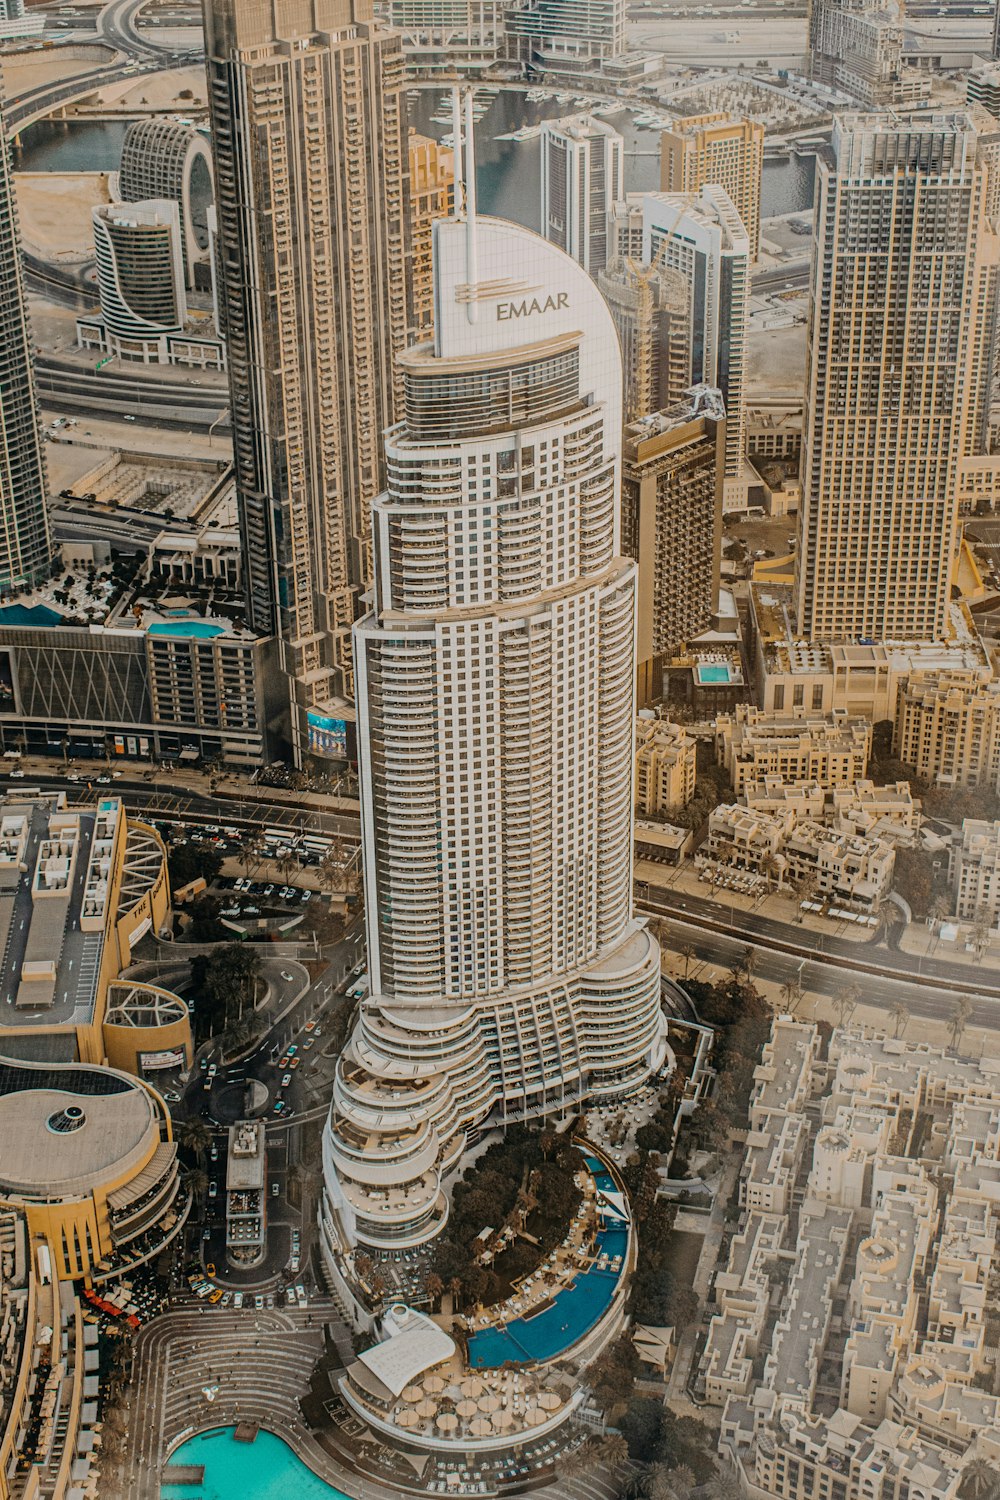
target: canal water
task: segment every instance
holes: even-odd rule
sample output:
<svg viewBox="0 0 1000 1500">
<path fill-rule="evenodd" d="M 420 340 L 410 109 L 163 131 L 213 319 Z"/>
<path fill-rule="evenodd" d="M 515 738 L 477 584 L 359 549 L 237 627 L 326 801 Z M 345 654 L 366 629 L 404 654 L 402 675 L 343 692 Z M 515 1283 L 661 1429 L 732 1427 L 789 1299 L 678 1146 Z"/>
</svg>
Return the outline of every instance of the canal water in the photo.
<svg viewBox="0 0 1000 1500">
<path fill-rule="evenodd" d="M 540 103 L 529 103 L 522 92 L 510 91 L 497 95 L 476 128 L 478 206 L 483 213 L 508 218 L 537 231 L 540 220 L 540 155 L 538 139 L 520 142 L 495 139 L 524 125 L 574 112 L 574 104 L 561 104 L 552 98 Z M 26 171 L 110 171 L 118 169 L 126 121 L 44 121 L 26 128 L 14 156 L 15 168 Z M 812 202 L 815 161 L 814 156 L 765 160 L 762 187 L 762 214 L 766 216 L 810 209 Z M 624 136 L 626 144 L 626 189 L 633 192 L 659 188 L 658 131 L 636 129 L 630 112 L 612 116 L 609 122 Z M 437 90 L 423 90 L 419 101 L 411 101 L 411 122 L 419 131 L 439 138 L 451 126 L 431 123 L 442 96 Z"/>
</svg>

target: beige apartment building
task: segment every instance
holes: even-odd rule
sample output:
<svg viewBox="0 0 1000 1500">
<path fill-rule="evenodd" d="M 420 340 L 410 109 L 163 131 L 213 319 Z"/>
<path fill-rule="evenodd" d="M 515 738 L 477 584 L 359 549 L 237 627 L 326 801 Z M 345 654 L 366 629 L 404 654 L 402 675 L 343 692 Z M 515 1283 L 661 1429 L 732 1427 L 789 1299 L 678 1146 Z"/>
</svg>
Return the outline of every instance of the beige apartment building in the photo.
<svg viewBox="0 0 1000 1500">
<path fill-rule="evenodd" d="M 894 846 L 881 838 L 845 832 L 808 818 L 798 820 L 790 807 L 771 813 L 753 811 L 738 804 L 722 804 L 710 813 L 708 833 L 698 857 L 758 874 L 777 885 L 792 884 L 807 889 L 812 899 L 825 900 L 835 907 L 868 914 L 877 912 L 891 888 L 895 857 Z"/>
<path fill-rule="evenodd" d="M 975 673 L 915 671 L 898 692 L 894 730 L 894 754 L 922 778 L 939 785 L 1000 787 L 1000 682 L 985 682 Z"/>
<path fill-rule="evenodd" d="M 690 288 L 681 272 L 666 266 L 646 265 L 632 257 L 618 256 L 599 272 L 596 278 L 614 319 L 622 349 L 625 386 L 624 415 L 627 424 L 681 401 L 690 378 Z"/>
<path fill-rule="evenodd" d="M 638 626 L 637 667 L 640 705 L 661 698 L 663 659 L 711 625 L 719 594 L 726 422 L 721 398 L 718 391 L 699 385 L 675 406 L 625 427 L 622 475 L 622 548 L 638 565 Z"/>
<path fill-rule="evenodd" d="M 717 761 L 727 769 L 735 792 L 740 795 L 748 781 L 756 782 L 769 775 L 787 782 L 819 783 L 822 787 L 848 786 L 865 777 L 871 748 L 871 724 L 862 719 L 849 717 L 843 710 L 803 717 L 768 712 L 749 704 L 738 704 L 733 715 L 720 715 L 716 722 L 715 744 Z"/>
<path fill-rule="evenodd" d="M 837 116 L 828 159 L 817 160 L 817 243 L 809 334 L 795 615 L 798 635 L 808 641 L 857 643 L 947 640 L 951 575 L 957 546 L 957 501 L 961 461 L 983 444 L 986 427 L 995 289 L 1000 243 L 987 211 L 988 173 L 970 114 L 926 113 L 918 120 L 866 114 Z M 941 275 L 926 272 L 930 260 L 942 267 Z"/>
<path fill-rule="evenodd" d="M 697 192 L 709 184 L 719 184 L 725 189 L 737 210 L 749 237 L 751 259 L 756 260 L 759 252 L 761 183 L 764 148 L 764 127 L 761 123 L 722 112 L 678 119 L 673 128 L 661 134 L 660 161 L 661 192 Z"/>
<path fill-rule="evenodd" d="M 993 1394 L 988 1316 L 991 1285 L 997 1273 L 997 1216 L 1000 1203 L 1000 1083 L 994 1059 L 977 1060 L 857 1029 L 836 1029 L 824 1057 L 815 1025 L 777 1016 L 755 1077 L 741 1187 L 742 1219 L 715 1281 L 718 1310 L 711 1323 L 698 1375 L 706 1402 L 723 1407 L 720 1452 L 735 1466 L 744 1494 L 788 1500 L 903 1500 L 957 1500 L 970 1461 L 979 1456 L 995 1464 L 1000 1453 L 1000 1398 Z M 840 1371 L 840 1395 L 831 1402 L 830 1373 Z"/>
<path fill-rule="evenodd" d="M 242 0 L 216 0 L 205 6 L 205 51 L 216 175 L 220 322 L 228 344 L 234 455 L 250 620 L 256 631 L 277 636 L 289 703 L 274 716 L 296 759 L 324 752 L 329 724 L 353 689 L 351 635 L 359 598 L 371 579 L 371 504 L 385 484 L 383 433 L 395 418 L 393 358 L 405 345 L 409 319 L 406 250 L 409 211 L 403 61 L 399 35 L 374 22 L 371 0 L 290 0 L 281 6 Z"/>
<path fill-rule="evenodd" d="M 444 147 L 435 139 L 421 135 L 411 128 L 408 143 L 409 203 L 409 244 L 411 289 L 410 323 L 411 337 L 415 342 L 429 337 L 434 321 L 432 247 L 432 227 L 435 220 L 449 215 L 452 209 L 454 190 L 454 151 Z"/>
<path fill-rule="evenodd" d="M 649 818 L 664 814 L 671 808 L 685 806 L 694 795 L 696 771 L 696 742 L 679 725 L 665 719 L 640 717 L 636 722 L 635 805 L 637 818 Z"/>
<path fill-rule="evenodd" d="M 966 921 L 986 920 L 991 927 L 997 926 L 1000 919 L 1000 823 L 974 819 L 964 819 L 961 836 L 951 851 L 951 874 L 957 916 Z"/>
</svg>

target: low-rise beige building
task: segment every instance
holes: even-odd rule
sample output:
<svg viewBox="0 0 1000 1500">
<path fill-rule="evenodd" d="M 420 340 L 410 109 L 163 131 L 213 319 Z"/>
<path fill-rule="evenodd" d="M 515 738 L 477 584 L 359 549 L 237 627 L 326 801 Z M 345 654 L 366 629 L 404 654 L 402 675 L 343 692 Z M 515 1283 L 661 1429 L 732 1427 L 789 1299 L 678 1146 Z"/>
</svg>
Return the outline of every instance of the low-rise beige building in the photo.
<svg viewBox="0 0 1000 1500">
<path fill-rule="evenodd" d="M 1000 919 L 1000 823 L 966 818 L 963 822 L 961 836 L 951 850 L 951 874 L 957 916 L 964 921 L 984 920 L 992 927 L 997 926 Z"/>
<path fill-rule="evenodd" d="M 738 796 L 748 781 L 757 782 L 770 774 L 788 782 L 817 783 L 823 787 L 850 786 L 866 775 L 871 746 L 871 724 L 860 718 L 850 718 L 844 710 L 799 716 L 766 711 L 749 704 L 739 704 L 734 713 L 717 718 L 715 740 L 717 761 L 726 768 Z"/>
<path fill-rule="evenodd" d="M 894 727 L 894 754 L 926 781 L 949 786 L 987 786 L 1000 789 L 1000 682 L 983 682 L 977 673 L 931 672 L 913 672 L 898 694 Z"/>
<path fill-rule="evenodd" d="M 686 806 L 694 796 L 696 771 L 696 742 L 680 725 L 666 719 L 641 717 L 636 720 L 635 805 L 638 817 L 650 818 L 667 813 L 669 809 Z"/>
</svg>

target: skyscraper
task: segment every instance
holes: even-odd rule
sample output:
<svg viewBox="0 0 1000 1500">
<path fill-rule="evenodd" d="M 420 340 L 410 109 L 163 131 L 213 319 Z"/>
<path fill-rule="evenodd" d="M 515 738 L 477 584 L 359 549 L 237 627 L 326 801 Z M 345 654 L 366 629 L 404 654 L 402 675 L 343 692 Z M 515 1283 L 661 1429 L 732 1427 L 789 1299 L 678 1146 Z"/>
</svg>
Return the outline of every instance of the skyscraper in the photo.
<svg viewBox="0 0 1000 1500">
<path fill-rule="evenodd" d="M 626 0 L 528 0 L 523 6 L 508 6 L 505 19 L 509 56 L 532 70 L 562 74 L 585 73 L 625 52 Z"/>
<path fill-rule="evenodd" d="M 624 140 L 609 124 L 593 116 L 581 115 L 543 123 L 541 142 L 541 224 L 543 237 L 567 252 L 594 276 L 608 263 L 608 216 L 624 192 Z"/>
<path fill-rule="evenodd" d="M 251 624 L 264 633 L 277 632 L 290 689 L 289 735 L 297 759 L 319 744 L 308 727 L 330 717 L 352 684 L 350 637 L 360 592 L 370 578 L 370 506 L 384 479 L 381 434 L 394 416 L 392 356 L 405 342 L 409 298 L 405 271 L 406 141 L 399 37 L 373 22 L 368 0 L 205 0 L 204 19 L 217 194 L 220 321 L 228 341 L 234 448 Z"/>
<path fill-rule="evenodd" d="M 717 184 L 727 192 L 739 215 L 749 238 L 751 259 L 756 260 L 759 251 L 761 186 L 765 129 L 761 123 L 722 112 L 678 119 L 672 129 L 662 132 L 660 152 L 661 189 L 666 192 L 698 193 L 705 185 Z"/>
<path fill-rule="evenodd" d="M 123 201 L 130 202 L 168 199 L 178 203 L 186 284 L 193 290 L 199 273 L 198 285 L 207 288 L 210 284 L 208 261 L 209 242 L 208 211 L 215 197 L 210 148 L 205 133 L 191 124 L 160 118 L 135 121 L 128 127 L 123 141 L 118 190 Z"/>
<path fill-rule="evenodd" d="M 454 195 L 454 152 L 441 146 L 437 141 L 411 130 L 408 139 L 409 206 L 410 218 L 408 246 L 411 259 L 410 276 L 412 290 L 410 314 L 412 336 L 416 338 L 427 337 L 434 322 L 432 253 L 433 221 L 450 213 Z"/>
<path fill-rule="evenodd" d="M 665 266 L 646 266 L 630 257 L 618 257 L 598 274 L 597 281 L 612 314 L 620 339 L 624 371 L 624 418 L 627 424 L 680 400 L 688 382 L 691 361 L 690 344 L 690 288 L 683 274 Z"/>
<path fill-rule="evenodd" d="M 745 505 L 746 351 L 749 309 L 749 237 L 731 200 L 722 188 L 707 185 L 697 194 L 649 194 L 644 197 L 643 261 L 680 272 L 688 282 L 690 319 L 688 345 L 691 360 L 684 387 L 704 384 L 721 390 L 726 410 L 726 441 L 722 499 L 726 510 Z"/>
<path fill-rule="evenodd" d="M 35 585 L 48 576 L 53 554 L 46 508 L 46 472 L 41 442 L 34 373 L 31 358 L 31 339 L 24 288 L 16 198 L 12 181 L 8 141 L 0 98 L 0 310 L 3 320 L 3 336 L 0 342 L 0 596 Z"/>
<path fill-rule="evenodd" d="M 868 107 L 879 108 L 914 102 L 929 95 L 930 79 L 924 74 L 903 64 L 904 36 L 899 7 L 894 0 L 815 0 L 809 11 L 809 60 L 811 77 L 846 94 Z"/>
<path fill-rule="evenodd" d="M 92 217 L 100 304 L 110 350 L 122 358 L 144 361 L 157 357 L 158 346 L 166 344 L 166 335 L 182 330 L 187 315 L 179 205 L 171 199 L 114 205 L 102 204 L 92 209 Z"/>
<path fill-rule="evenodd" d="M 658 947 L 632 911 L 633 686 L 636 573 L 620 552 L 621 365 L 611 318 L 594 283 L 564 253 L 511 222 L 476 218 L 472 203 L 467 216 L 434 226 L 435 340 L 402 355 L 403 419 L 387 436 L 388 491 L 375 503 L 375 599 L 355 633 L 367 933 L 371 992 L 340 1061 L 324 1145 L 326 1242 L 397 1246 L 432 1239 L 448 1217 L 441 1179 L 459 1160 L 472 1130 L 627 1092 L 662 1062 Z"/>
<path fill-rule="evenodd" d="M 988 173 L 977 157 L 977 134 L 967 114 L 957 112 L 904 121 L 885 115 L 843 115 L 835 121 L 829 158 L 819 160 L 816 199 L 817 236 L 808 347 L 796 604 L 798 630 L 808 638 L 840 642 L 944 638 L 955 548 L 958 462 L 981 442 L 985 430 L 1000 244 L 984 209 Z"/>
</svg>

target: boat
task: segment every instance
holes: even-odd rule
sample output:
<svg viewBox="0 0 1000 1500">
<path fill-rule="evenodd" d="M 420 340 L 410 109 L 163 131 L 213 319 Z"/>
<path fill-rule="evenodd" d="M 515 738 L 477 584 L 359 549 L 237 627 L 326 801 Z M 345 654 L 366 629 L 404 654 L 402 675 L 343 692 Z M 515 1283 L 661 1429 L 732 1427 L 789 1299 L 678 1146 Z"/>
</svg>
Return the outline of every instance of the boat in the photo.
<svg viewBox="0 0 1000 1500">
<path fill-rule="evenodd" d="M 557 104 L 564 105 L 571 103 L 573 98 L 572 94 L 564 93 L 559 93 L 555 95 Z"/>
<path fill-rule="evenodd" d="M 519 142 L 534 139 L 540 136 L 541 132 L 541 125 L 524 126 L 513 132 L 512 139 Z"/>
</svg>

